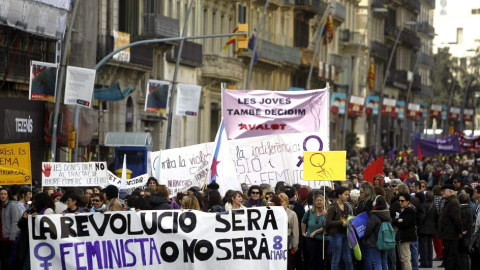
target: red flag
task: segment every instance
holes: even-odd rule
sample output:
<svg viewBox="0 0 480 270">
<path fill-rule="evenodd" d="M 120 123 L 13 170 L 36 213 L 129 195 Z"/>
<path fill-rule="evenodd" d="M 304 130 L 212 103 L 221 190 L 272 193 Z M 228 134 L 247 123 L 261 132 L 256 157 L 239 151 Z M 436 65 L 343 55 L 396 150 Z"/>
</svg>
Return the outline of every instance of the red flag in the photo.
<svg viewBox="0 0 480 270">
<path fill-rule="evenodd" d="M 422 161 L 423 159 L 423 155 L 421 151 L 420 145 L 417 145 L 418 158 Z"/>
<path fill-rule="evenodd" d="M 379 174 L 384 175 L 384 170 L 383 172 L 384 166 L 384 158 L 382 155 L 381 157 L 374 161 L 371 165 L 366 168 L 365 169 L 363 175 L 364 173 L 364 179 L 373 184 L 373 180 L 375 176 Z"/>
</svg>

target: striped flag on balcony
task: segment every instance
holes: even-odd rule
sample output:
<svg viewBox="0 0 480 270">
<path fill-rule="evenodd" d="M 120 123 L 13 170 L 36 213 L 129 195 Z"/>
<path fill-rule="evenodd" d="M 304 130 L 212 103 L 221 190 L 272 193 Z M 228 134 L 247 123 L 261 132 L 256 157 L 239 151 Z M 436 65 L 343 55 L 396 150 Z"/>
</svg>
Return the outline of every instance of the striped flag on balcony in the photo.
<svg viewBox="0 0 480 270">
<path fill-rule="evenodd" d="M 375 76 L 375 68 L 374 59 L 372 58 L 370 58 L 370 62 L 368 76 L 368 81 L 369 89 L 371 92 L 374 88 Z"/>
<path fill-rule="evenodd" d="M 231 36 L 228 41 L 223 47 L 223 50 L 227 50 L 229 46 L 230 45 L 235 43 L 237 37 L 235 36 Z M 236 33 L 238 30 L 238 25 L 233 31 L 232 33 Z"/>
<path fill-rule="evenodd" d="M 332 12 L 330 10 L 330 12 L 327 18 L 324 31 L 323 31 L 325 35 L 324 38 L 324 44 L 331 43 L 333 39 L 334 35 L 333 20 Z"/>
</svg>

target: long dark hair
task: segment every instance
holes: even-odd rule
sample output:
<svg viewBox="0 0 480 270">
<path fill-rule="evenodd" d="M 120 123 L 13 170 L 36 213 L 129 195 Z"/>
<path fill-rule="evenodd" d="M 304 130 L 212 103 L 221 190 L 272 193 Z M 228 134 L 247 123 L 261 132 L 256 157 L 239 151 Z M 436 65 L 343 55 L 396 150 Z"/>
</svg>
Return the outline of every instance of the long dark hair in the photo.
<svg viewBox="0 0 480 270">
<path fill-rule="evenodd" d="M 55 205 L 53 199 L 46 193 L 39 193 L 35 195 L 33 201 L 33 208 L 35 212 L 38 212 L 45 208 L 50 208 L 53 210 L 55 210 Z"/>
</svg>

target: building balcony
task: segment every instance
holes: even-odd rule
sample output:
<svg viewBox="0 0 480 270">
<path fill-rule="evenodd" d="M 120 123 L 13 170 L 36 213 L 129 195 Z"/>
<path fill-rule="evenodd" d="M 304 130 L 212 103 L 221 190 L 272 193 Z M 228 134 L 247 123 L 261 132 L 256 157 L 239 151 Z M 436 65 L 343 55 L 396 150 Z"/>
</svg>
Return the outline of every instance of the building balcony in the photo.
<svg viewBox="0 0 480 270">
<path fill-rule="evenodd" d="M 420 65 L 421 64 L 427 66 L 431 68 L 434 66 L 434 57 L 426 54 L 424 53 L 420 53 L 419 60 L 418 60 Z"/>
<path fill-rule="evenodd" d="M 387 79 L 387 83 L 392 86 L 403 90 L 408 90 L 408 87 L 410 82 L 408 79 L 408 74 L 409 72 L 405 70 L 391 70 Z M 421 89 L 421 76 L 418 74 L 414 74 L 412 86 L 412 91 L 420 91 Z"/>
<path fill-rule="evenodd" d="M 424 33 L 428 35 L 431 35 L 432 37 L 432 39 L 435 32 L 435 31 L 434 27 L 427 22 L 420 22 L 417 27 L 417 31 L 420 32 Z"/>
<path fill-rule="evenodd" d="M 372 41 L 371 44 L 371 52 L 372 56 L 376 57 L 382 60 L 387 61 L 389 57 L 389 54 L 387 46 L 386 46 L 382 43 L 374 41 Z"/>
<path fill-rule="evenodd" d="M 331 65 L 332 65 L 336 68 L 334 69 L 340 72 L 343 71 L 344 57 L 341 56 L 337 54 L 332 54 L 334 53 L 330 54 Z"/>
<path fill-rule="evenodd" d="M 275 44 L 271 42 L 264 40 L 260 39 L 259 41 L 258 48 L 258 54 L 259 60 L 265 60 L 269 62 L 278 62 L 280 63 L 284 61 L 283 56 L 283 46 Z"/>
<path fill-rule="evenodd" d="M 401 0 L 401 1 L 405 8 L 417 14 L 420 12 L 420 1 L 418 0 Z"/>
<path fill-rule="evenodd" d="M 316 14 L 323 14 L 327 7 L 327 3 L 326 3 L 321 0 L 295 0 L 295 8 L 306 12 L 313 16 Z"/>
<path fill-rule="evenodd" d="M 298 48 L 288 46 L 284 46 L 283 49 L 283 58 L 284 62 L 291 65 L 298 66 L 301 64 L 301 50 Z"/>
<path fill-rule="evenodd" d="M 201 67 L 202 77 L 213 78 L 218 80 L 234 82 L 238 82 L 242 81 L 243 77 L 243 63 L 241 59 L 230 57 L 222 57 L 218 55 L 203 55 L 203 61 L 204 65 Z"/>
<path fill-rule="evenodd" d="M 418 48 L 420 47 L 420 39 L 416 33 L 416 32 L 410 30 L 406 28 L 405 27 L 401 34 L 399 40 L 404 44 L 410 45 L 411 47 Z"/>
<path fill-rule="evenodd" d="M 398 32 L 399 31 L 394 24 L 389 24 L 386 20 L 386 23 L 384 29 L 384 34 L 385 36 L 394 40 L 396 39 Z"/>
<path fill-rule="evenodd" d="M 364 35 L 358 32 L 351 32 L 347 29 L 344 29 L 339 32 L 339 35 L 340 41 L 344 43 L 344 46 L 352 46 L 356 48 L 358 48 L 358 46 L 368 46 L 366 40 L 366 38 L 364 38 Z"/>
<path fill-rule="evenodd" d="M 141 17 L 143 17 L 143 26 L 140 35 L 141 39 L 154 38 L 167 38 L 176 37 L 180 36 L 179 20 L 161 15 L 151 14 L 145 14 Z"/>
<path fill-rule="evenodd" d="M 346 18 L 346 7 L 340 3 L 339 2 L 335 2 L 334 8 L 332 14 L 333 18 L 341 22 L 344 22 Z"/>
<path fill-rule="evenodd" d="M 435 9 L 436 5 L 435 0 L 422 0 L 423 2 L 427 4 L 427 5 L 431 7 L 431 9 Z"/>
<path fill-rule="evenodd" d="M 202 66 L 203 60 L 203 54 L 202 45 L 194 42 L 185 41 L 183 45 L 182 53 L 180 63 L 186 66 L 197 67 Z M 179 45 L 175 45 L 173 49 L 166 53 L 166 60 L 169 62 L 176 62 L 178 54 Z"/>
</svg>

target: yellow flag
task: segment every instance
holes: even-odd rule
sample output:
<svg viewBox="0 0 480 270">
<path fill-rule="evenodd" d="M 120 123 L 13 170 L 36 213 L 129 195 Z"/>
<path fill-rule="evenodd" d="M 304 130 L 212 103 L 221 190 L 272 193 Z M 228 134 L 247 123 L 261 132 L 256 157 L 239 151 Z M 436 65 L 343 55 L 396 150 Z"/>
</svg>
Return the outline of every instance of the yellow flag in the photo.
<svg viewBox="0 0 480 270">
<path fill-rule="evenodd" d="M 325 151 L 323 152 L 304 152 L 304 180 L 313 181 L 346 181 L 346 151 Z"/>
</svg>

